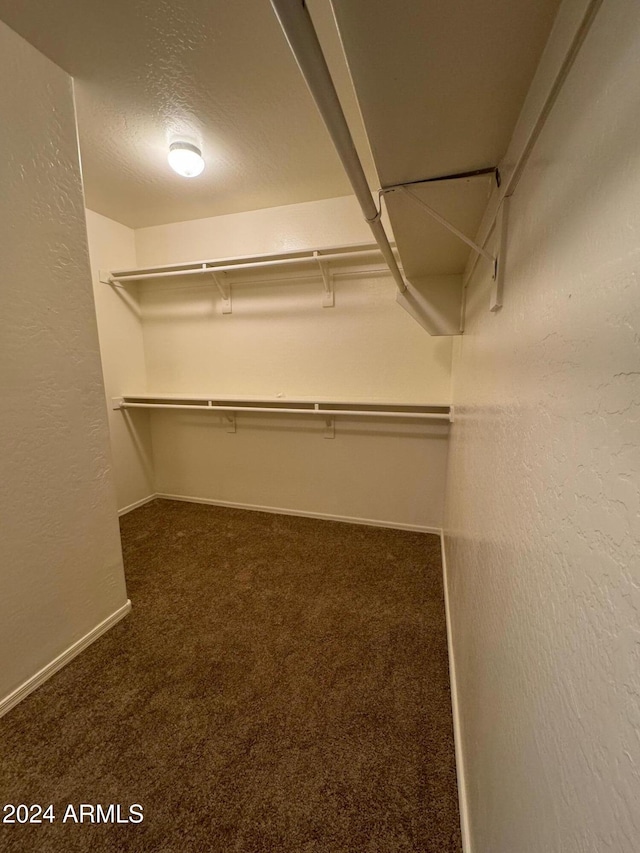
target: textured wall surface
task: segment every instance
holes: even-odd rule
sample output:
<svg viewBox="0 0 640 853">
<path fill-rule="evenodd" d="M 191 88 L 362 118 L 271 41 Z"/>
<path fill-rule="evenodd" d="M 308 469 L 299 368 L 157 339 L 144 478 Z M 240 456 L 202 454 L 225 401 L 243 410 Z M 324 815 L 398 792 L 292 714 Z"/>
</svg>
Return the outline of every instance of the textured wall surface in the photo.
<svg viewBox="0 0 640 853">
<path fill-rule="evenodd" d="M 222 316 L 217 288 L 205 279 L 157 280 L 140 284 L 149 390 L 154 393 L 219 393 L 243 395 L 333 396 L 426 402 L 449 401 L 452 339 L 431 337 L 395 303 L 396 288 L 391 276 L 336 280 L 335 308 L 321 307 L 321 278 L 302 283 L 271 275 L 271 282 L 233 285 L 233 314 Z M 300 249 L 373 241 L 354 197 L 339 198 L 136 230 L 137 265 L 141 266 Z"/>
<path fill-rule="evenodd" d="M 640 9 L 634 0 L 611 0 L 603 5 L 512 200 L 504 307 L 497 316 L 488 312 L 489 282 L 475 278 L 469 292 L 466 331 L 454 362 L 455 423 L 452 434 L 446 517 L 449 583 L 473 853 L 635 853 L 640 847 L 640 752 L 640 283 L 640 98 Z"/>
<path fill-rule="evenodd" d="M 221 315 L 219 294 L 212 282 L 191 279 L 144 282 L 140 287 L 149 393 L 248 396 L 318 397 L 341 400 L 362 399 L 433 403 L 449 401 L 452 339 L 432 338 L 395 303 L 395 286 L 390 276 L 336 280 L 335 308 L 322 308 L 320 278 L 304 283 L 277 281 L 233 285 L 233 314 Z M 235 435 L 228 434 L 217 417 L 174 412 L 151 415 L 157 490 L 161 492 L 280 508 L 435 527 L 441 526 L 448 429 L 446 425 L 338 420 L 334 441 L 322 439 L 323 425 L 281 417 L 276 420 L 243 415 Z M 146 265 L 372 241 L 354 198 L 347 197 L 139 230 L 135 232 L 138 265 Z M 122 393 L 142 393 L 132 383 Z"/>
<path fill-rule="evenodd" d="M 123 419 L 121 412 L 112 410 L 111 398 L 121 395 L 124 387 L 146 388 L 146 371 L 140 306 L 136 297 L 136 288 L 111 287 L 99 281 L 99 270 L 114 268 L 136 267 L 135 236 L 133 230 L 87 209 L 87 229 L 107 405 L 116 491 L 119 510 L 128 507 L 154 493 L 149 413 L 142 411 L 131 412 L 127 419 Z"/>
<path fill-rule="evenodd" d="M 0 148 L 2 167 L 0 222 L 2 281 L 0 289 L 0 386 L 4 410 L 0 419 L 0 565 L 0 698 L 11 692 L 124 604 L 126 597 L 108 445 L 107 425 L 88 257 L 71 79 L 6 27 L 0 23 L 0 110 L 3 120 Z"/>
<path fill-rule="evenodd" d="M 157 226 L 135 229 L 138 265 L 169 264 L 196 260 L 262 253 L 289 251 L 347 244 L 373 242 L 371 231 L 363 219 L 357 200 L 351 195 L 312 202 L 286 205 Z M 389 230 L 389 221 L 383 209 L 383 222 Z"/>
<path fill-rule="evenodd" d="M 156 485 L 158 493 L 194 497 L 281 510 L 420 527 L 441 527 L 448 440 L 448 425 L 423 424 L 407 426 L 370 419 L 336 418 L 335 440 L 323 439 L 324 421 L 314 422 L 310 417 L 238 415 L 236 433 L 228 434 L 219 417 L 185 412 L 158 412 L 153 415 L 153 445 L 156 462 Z"/>
</svg>

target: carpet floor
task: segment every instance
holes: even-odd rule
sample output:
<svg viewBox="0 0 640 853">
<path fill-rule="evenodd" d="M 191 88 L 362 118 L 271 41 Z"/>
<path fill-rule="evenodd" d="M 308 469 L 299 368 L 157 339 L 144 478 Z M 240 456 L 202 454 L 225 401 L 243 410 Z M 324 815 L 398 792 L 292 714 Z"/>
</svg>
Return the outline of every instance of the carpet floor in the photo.
<svg viewBox="0 0 640 853">
<path fill-rule="evenodd" d="M 156 500 L 120 519 L 131 613 L 0 721 L 0 803 L 54 805 L 55 822 L 36 825 L 0 825 L 0 849 L 5 853 L 73 853 L 77 851 L 209 851 L 213 853 L 457 853 L 461 851 L 439 538 L 431 535 L 162 500 Z M 143 822 L 115 824 L 62 822 L 68 804 L 121 804 L 121 819 L 128 817 L 131 803 L 143 806 Z"/>
</svg>

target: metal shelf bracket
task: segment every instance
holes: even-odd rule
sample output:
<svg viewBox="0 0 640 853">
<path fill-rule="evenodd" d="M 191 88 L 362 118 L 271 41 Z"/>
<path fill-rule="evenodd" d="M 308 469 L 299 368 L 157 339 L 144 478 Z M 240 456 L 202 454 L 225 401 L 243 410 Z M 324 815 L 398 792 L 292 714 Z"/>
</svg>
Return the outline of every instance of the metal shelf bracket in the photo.
<svg viewBox="0 0 640 853">
<path fill-rule="evenodd" d="M 490 261 L 493 265 L 493 276 L 495 279 L 496 258 L 481 246 L 471 239 L 419 197 L 409 188 L 412 184 L 399 184 L 393 186 L 384 188 L 379 191 L 381 197 L 389 193 L 399 191 L 409 197 L 420 206 L 432 218 L 457 237 L 479 255 Z"/>
<path fill-rule="evenodd" d="M 213 272 L 212 270 L 211 275 L 216 286 L 220 294 L 222 314 L 232 314 L 231 284 L 226 279 L 226 272 Z M 207 269 L 206 264 L 203 264 L 203 269 Z"/>
<path fill-rule="evenodd" d="M 322 307 L 334 307 L 335 303 L 333 284 L 333 276 L 328 265 L 321 260 L 318 251 L 314 251 L 313 255 L 317 262 L 322 276 L 324 289 L 323 294 Z"/>
<path fill-rule="evenodd" d="M 502 202 L 498 215 L 496 223 L 496 232 L 497 236 L 496 245 L 496 255 L 494 280 L 490 296 L 490 311 L 495 313 L 499 311 L 503 303 L 503 296 L 505 276 L 505 268 L 508 222 L 510 198 L 505 196 Z"/>
</svg>

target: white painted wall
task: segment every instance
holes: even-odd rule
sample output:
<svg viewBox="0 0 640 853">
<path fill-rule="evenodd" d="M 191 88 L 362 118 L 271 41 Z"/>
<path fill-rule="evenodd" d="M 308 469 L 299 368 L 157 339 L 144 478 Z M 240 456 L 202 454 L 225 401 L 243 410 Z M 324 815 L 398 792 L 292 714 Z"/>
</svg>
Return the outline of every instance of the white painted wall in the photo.
<svg viewBox="0 0 640 853">
<path fill-rule="evenodd" d="M 2 260 L 2 284 L 0 288 L 0 386 L 4 409 L 0 424 L 0 558 L 2 590 L 0 596 L 0 711 L 7 709 L 7 697 L 127 603 L 108 445 L 108 433 L 88 257 L 71 78 L 0 23 L 0 91 L 2 186 L 0 212 L 0 256 Z"/>
<path fill-rule="evenodd" d="M 336 281 L 335 308 L 321 307 L 321 280 L 298 284 L 281 280 L 233 286 L 233 314 L 223 316 L 214 283 L 167 280 L 140 284 L 148 393 L 253 396 L 314 397 L 424 403 L 449 402 L 451 339 L 429 337 L 395 302 L 395 285 L 389 275 Z M 441 525 L 447 445 L 447 426 L 373 422 L 369 419 L 338 421 L 335 441 L 323 440 L 321 426 L 282 417 L 267 419 L 243 415 L 233 436 L 211 415 L 152 414 L 151 418 L 156 484 L 159 493 L 436 528 Z M 135 232 L 138 266 L 372 241 L 354 198 L 346 197 L 142 229 Z M 121 391 L 129 394 L 142 393 L 134 378 Z"/>
<path fill-rule="evenodd" d="M 125 418 L 111 407 L 112 398 L 121 395 L 124 387 L 146 388 L 146 372 L 141 315 L 136 286 L 110 287 L 99 281 L 99 269 L 136 267 L 135 239 L 134 230 L 87 209 L 86 213 L 89 248 L 105 388 L 118 508 L 122 510 L 142 501 L 155 493 L 149 419 L 149 413 L 142 411 L 132 412 Z"/>
<path fill-rule="evenodd" d="M 477 275 L 469 290 L 465 332 L 454 367 L 455 422 L 452 433 L 446 522 L 450 601 L 473 853 L 635 853 L 640 847 L 640 656 L 640 142 L 640 9 L 634 0 L 611 0 L 603 5 L 512 200 L 504 307 L 497 316 L 488 312 L 490 282 Z"/>
<path fill-rule="evenodd" d="M 319 201 L 296 204 L 136 229 L 136 252 L 139 266 L 176 263 L 212 258 L 285 251 L 373 241 L 370 230 L 364 221 L 357 202 L 353 195 Z M 383 223 L 389 228 L 388 219 L 383 211 Z"/>
</svg>

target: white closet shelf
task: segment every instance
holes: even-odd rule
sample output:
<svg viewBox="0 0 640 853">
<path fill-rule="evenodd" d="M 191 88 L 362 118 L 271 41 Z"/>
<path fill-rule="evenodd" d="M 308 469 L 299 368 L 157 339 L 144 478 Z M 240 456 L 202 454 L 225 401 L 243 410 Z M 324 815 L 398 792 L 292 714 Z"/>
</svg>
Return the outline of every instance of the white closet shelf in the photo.
<svg viewBox="0 0 640 853">
<path fill-rule="evenodd" d="M 381 260 L 382 252 L 376 243 L 359 243 L 308 250 L 295 250 L 269 254 L 242 256 L 158 266 L 110 271 L 99 270 L 99 280 L 114 287 L 148 280 L 197 276 L 209 277 L 220 293 L 223 314 L 232 314 L 231 274 L 241 274 L 241 281 L 247 282 L 257 272 L 280 268 L 294 272 L 300 267 L 311 267 L 314 275 L 321 279 L 323 288 L 322 295 L 322 306 L 326 308 L 334 307 L 334 276 L 347 274 L 345 268 L 349 268 L 348 273 L 353 274 L 353 267 L 357 264 L 370 270 L 372 264 Z M 356 275 L 363 273 L 356 270 Z"/>
<path fill-rule="evenodd" d="M 295 250 L 278 253 L 230 257 L 212 260 L 204 260 L 159 266 L 153 266 L 135 269 L 125 269 L 110 271 L 100 270 L 100 281 L 107 284 L 171 277 L 240 272 L 272 267 L 304 265 L 314 265 L 322 275 L 327 269 L 325 265 L 331 263 L 360 261 L 364 263 L 366 258 L 375 256 L 378 261 L 382 254 L 376 243 L 361 243 L 321 248 L 314 250 Z"/>
<path fill-rule="evenodd" d="M 309 415 L 330 417 L 347 416 L 452 421 L 451 407 L 448 403 L 418 404 L 399 402 L 332 400 L 301 398 L 282 398 L 174 395 L 128 395 L 112 399 L 113 408 L 117 410 L 140 409 L 156 409 L 238 413 L 243 412 Z"/>
</svg>

